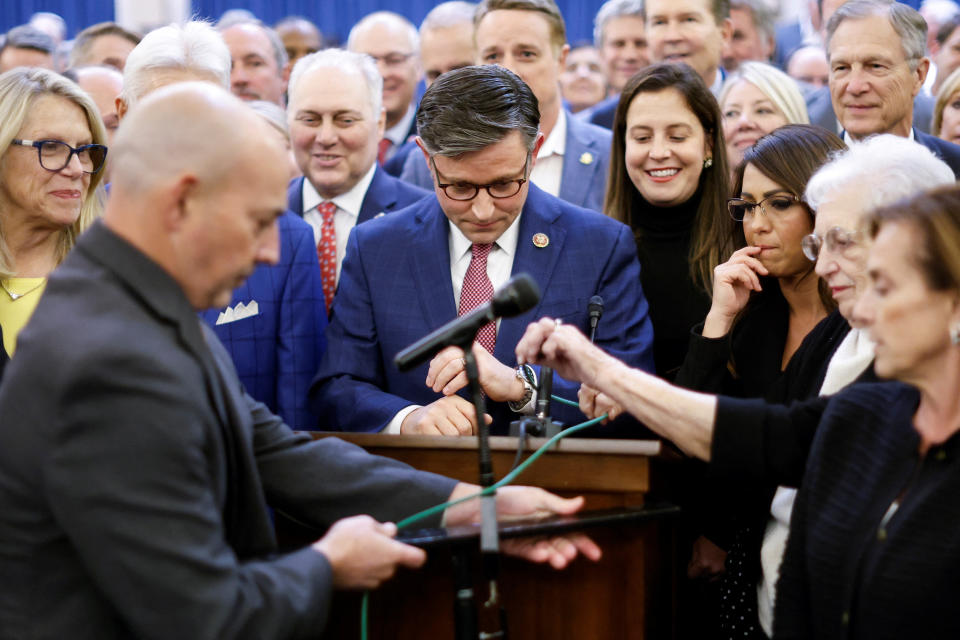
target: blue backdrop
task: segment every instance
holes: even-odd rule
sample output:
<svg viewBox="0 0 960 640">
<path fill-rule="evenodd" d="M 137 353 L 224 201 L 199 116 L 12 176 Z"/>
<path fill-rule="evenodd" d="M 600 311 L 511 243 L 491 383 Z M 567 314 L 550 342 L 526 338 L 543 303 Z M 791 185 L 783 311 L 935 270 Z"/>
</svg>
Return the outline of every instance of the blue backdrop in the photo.
<svg viewBox="0 0 960 640">
<path fill-rule="evenodd" d="M 226 10 L 232 8 L 246 8 L 271 25 L 286 15 L 303 15 L 314 21 L 325 34 L 331 34 L 344 41 L 351 26 L 366 14 L 377 10 L 388 9 L 402 14 L 418 25 L 429 10 L 439 2 L 435 0 L 354 0 L 350 1 L 334 0 L 193 0 L 193 10 L 199 15 L 216 19 Z M 50 11 L 59 14 L 67 21 L 70 37 L 85 26 L 114 18 L 113 2 L 106 0 L 0 0 L 0 33 L 27 21 L 35 11 Z M 557 0 L 565 19 L 570 43 L 592 38 L 592 19 L 603 0 Z"/>
</svg>

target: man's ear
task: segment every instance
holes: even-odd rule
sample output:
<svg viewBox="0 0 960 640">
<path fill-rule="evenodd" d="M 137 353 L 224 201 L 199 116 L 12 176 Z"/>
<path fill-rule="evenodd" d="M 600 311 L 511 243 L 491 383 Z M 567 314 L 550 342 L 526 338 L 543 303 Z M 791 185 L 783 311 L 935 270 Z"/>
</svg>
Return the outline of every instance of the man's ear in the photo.
<svg viewBox="0 0 960 640">
<path fill-rule="evenodd" d="M 118 118 L 121 122 L 128 110 L 127 102 L 120 96 L 115 97 L 115 105 L 117 112 Z"/>
<path fill-rule="evenodd" d="M 927 75 L 929 71 L 931 60 L 927 57 L 922 57 L 918 63 L 915 73 L 915 85 L 912 92 L 912 97 L 916 97 L 922 88 L 926 80 Z"/>
<path fill-rule="evenodd" d="M 188 221 L 191 215 L 195 215 L 195 211 L 191 204 L 191 199 L 196 193 L 198 182 L 196 176 L 189 174 L 182 174 L 168 189 L 160 207 L 162 221 L 165 229 L 172 232 L 179 231 Z"/>
</svg>

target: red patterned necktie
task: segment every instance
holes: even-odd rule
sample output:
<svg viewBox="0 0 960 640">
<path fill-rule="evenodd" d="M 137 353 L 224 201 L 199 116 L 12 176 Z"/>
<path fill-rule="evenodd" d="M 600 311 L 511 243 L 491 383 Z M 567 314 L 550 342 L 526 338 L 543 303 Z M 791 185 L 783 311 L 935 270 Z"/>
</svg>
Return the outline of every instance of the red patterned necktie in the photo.
<svg viewBox="0 0 960 640">
<path fill-rule="evenodd" d="M 382 166 L 386 160 L 388 150 L 389 150 L 392 145 L 391 139 L 384 138 L 379 141 L 378 146 L 378 152 L 377 159 L 378 165 Z"/>
<path fill-rule="evenodd" d="M 486 270 L 488 256 L 493 246 L 492 244 L 473 244 L 471 250 L 472 254 L 471 261 L 464 279 L 459 304 L 458 315 L 462 316 L 492 299 L 494 291 Z M 491 354 L 493 355 L 496 341 L 496 324 L 491 322 L 481 328 L 477 334 L 476 341 Z"/>
<path fill-rule="evenodd" d="M 337 250 L 334 217 L 337 207 L 333 202 L 328 201 L 320 204 L 318 210 L 322 217 L 321 238 L 317 247 L 317 251 L 322 277 L 322 285 L 326 308 L 328 315 L 336 289 Z"/>
</svg>

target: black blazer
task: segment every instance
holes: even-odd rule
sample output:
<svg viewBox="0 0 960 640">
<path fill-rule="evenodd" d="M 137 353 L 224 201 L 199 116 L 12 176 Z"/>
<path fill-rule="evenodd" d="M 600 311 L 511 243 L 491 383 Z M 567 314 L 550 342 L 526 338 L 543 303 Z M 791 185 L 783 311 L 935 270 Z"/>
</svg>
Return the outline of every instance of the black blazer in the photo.
<svg viewBox="0 0 960 640">
<path fill-rule="evenodd" d="M 2 345 L 3 343 L 3 339 L 2 328 L 0 328 L 0 381 L 2 381 L 4 369 L 9 360 L 9 357 Z"/>
<path fill-rule="evenodd" d="M 0 387 L 0 576 L 0 637 L 91 638 L 146 637 L 183 638 L 261 638 L 314 637 L 323 629 L 332 588 L 330 563 L 310 548 L 278 556 L 268 506 L 322 529 L 344 516 L 367 512 L 382 520 L 393 520 L 445 500 L 455 483 L 366 453 L 339 440 L 317 441 L 296 433 L 243 392 L 227 353 L 191 308 L 178 284 L 160 267 L 99 222 L 86 232 L 50 280 L 31 323 L 18 337 L 17 362 Z"/>
</svg>

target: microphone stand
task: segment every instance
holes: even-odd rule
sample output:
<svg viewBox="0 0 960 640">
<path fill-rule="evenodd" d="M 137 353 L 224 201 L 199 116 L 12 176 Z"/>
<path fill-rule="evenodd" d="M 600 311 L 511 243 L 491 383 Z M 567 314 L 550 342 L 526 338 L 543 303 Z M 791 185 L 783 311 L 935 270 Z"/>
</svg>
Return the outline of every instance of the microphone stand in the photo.
<svg viewBox="0 0 960 640">
<path fill-rule="evenodd" d="M 497 584 L 499 569 L 499 534 L 497 525 L 495 492 L 480 498 L 481 504 L 481 548 L 483 573 L 489 584 L 489 596 L 483 607 L 493 610 L 498 607 L 499 631 L 482 632 L 478 635 L 469 636 L 480 640 L 507 639 L 506 612 L 501 601 Z M 459 345 L 464 351 L 465 370 L 468 380 L 471 397 L 476 413 L 479 461 L 480 483 L 484 489 L 494 485 L 494 478 L 489 440 L 489 427 L 483 417 L 485 413 L 485 401 L 479 378 L 479 372 L 476 360 L 471 348 L 473 341 L 473 336 L 467 345 Z"/>
</svg>

